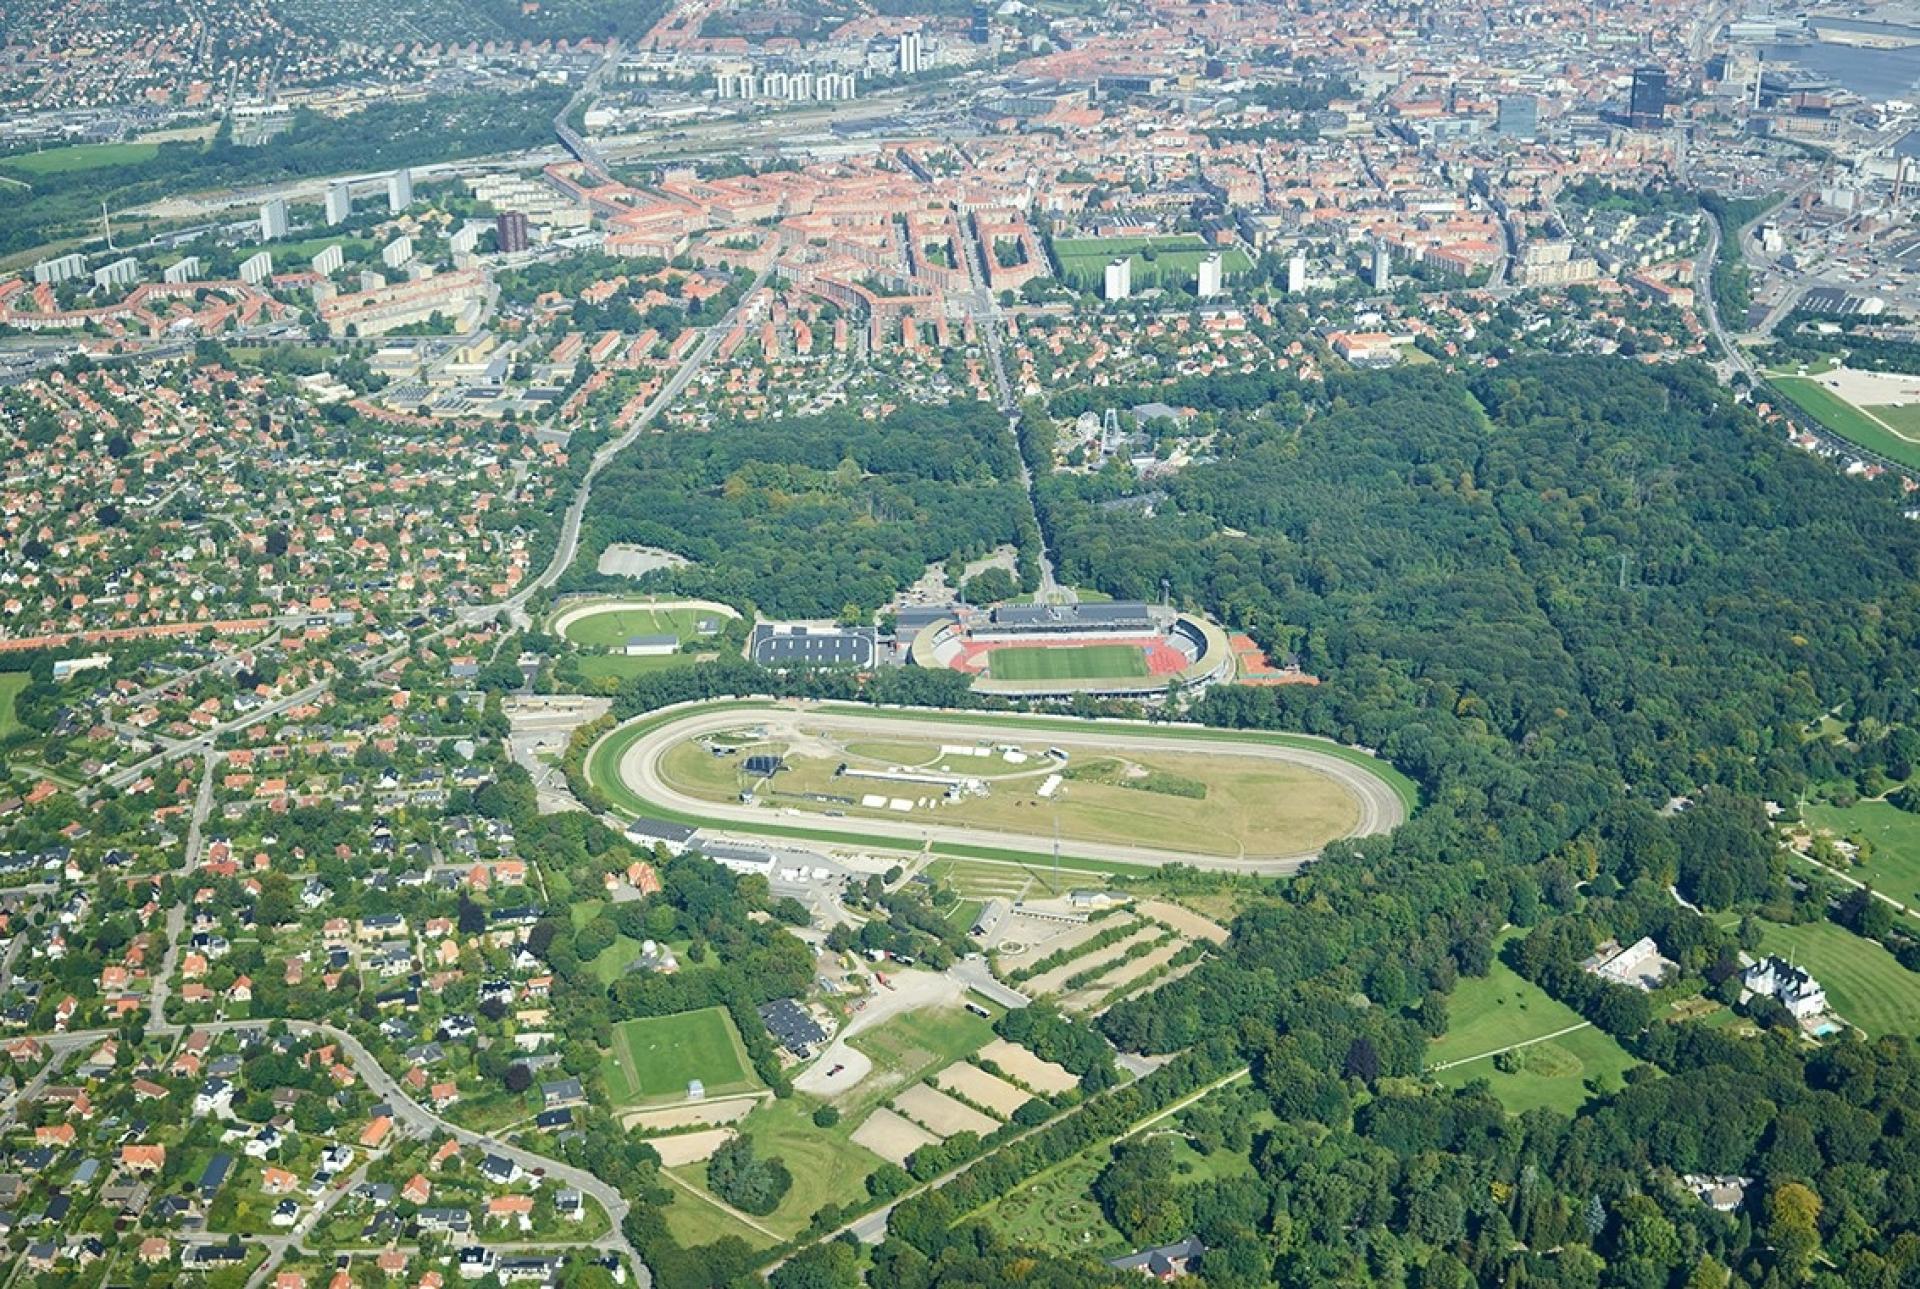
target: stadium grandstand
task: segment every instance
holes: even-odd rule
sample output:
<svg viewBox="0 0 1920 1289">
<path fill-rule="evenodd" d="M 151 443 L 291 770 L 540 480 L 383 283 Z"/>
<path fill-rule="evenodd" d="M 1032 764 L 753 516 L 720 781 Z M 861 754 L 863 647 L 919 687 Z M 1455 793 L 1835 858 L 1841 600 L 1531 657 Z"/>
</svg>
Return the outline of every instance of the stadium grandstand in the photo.
<svg viewBox="0 0 1920 1289">
<path fill-rule="evenodd" d="M 920 627 L 913 639 L 909 658 L 914 665 L 957 671 L 972 676 L 975 692 L 1034 698 L 1089 696 L 1149 699 L 1165 696 L 1170 689 L 1192 690 L 1231 677 L 1235 660 L 1223 631 L 1198 617 L 1135 601 L 1092 604 L 1002 605 L 985 611 L 962 606 Z"/>
</svg>

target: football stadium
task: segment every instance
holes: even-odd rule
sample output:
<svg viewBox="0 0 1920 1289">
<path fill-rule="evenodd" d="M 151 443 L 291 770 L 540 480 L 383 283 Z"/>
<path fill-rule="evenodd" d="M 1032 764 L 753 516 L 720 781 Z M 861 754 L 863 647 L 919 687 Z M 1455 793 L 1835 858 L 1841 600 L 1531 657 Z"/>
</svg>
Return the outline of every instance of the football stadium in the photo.
<svg viewBox="0 0 1920 1289">
<path fill-rule="evenodd" d="M 1195 689 L 1231 676 L 1234 656 L 1222 630 L 1196 616 L 1136 601 L 1069 605 L 1000 605 L 984 611 L 956 605 L 953 613 L 925 624 L 914 636 L 910 656 L 914 665 L 958 671 L 972 676 L 974 691 L 1024 697 L 1068 697 L 1078 694 L 1105 697 L 1152 698 L 1174 689 Z"/>
</svg>

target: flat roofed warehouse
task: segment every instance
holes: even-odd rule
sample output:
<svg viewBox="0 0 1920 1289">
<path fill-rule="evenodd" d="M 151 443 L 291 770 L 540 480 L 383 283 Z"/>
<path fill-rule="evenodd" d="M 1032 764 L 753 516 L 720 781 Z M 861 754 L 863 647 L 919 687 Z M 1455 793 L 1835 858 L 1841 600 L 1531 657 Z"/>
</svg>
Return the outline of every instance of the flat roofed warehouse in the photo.
<svg viewBox="0 0 1920 1289">
<path fill-rule="evenodd" d="M 805 626 L 788 624 L 758 624 L 753 628 L 748 645 L 749 658 L 757 664 L 773 668 L 800 667 L 868 667 L 874 665 L 877 654 L 876 634 L 873 629 Z"/>
</svg>

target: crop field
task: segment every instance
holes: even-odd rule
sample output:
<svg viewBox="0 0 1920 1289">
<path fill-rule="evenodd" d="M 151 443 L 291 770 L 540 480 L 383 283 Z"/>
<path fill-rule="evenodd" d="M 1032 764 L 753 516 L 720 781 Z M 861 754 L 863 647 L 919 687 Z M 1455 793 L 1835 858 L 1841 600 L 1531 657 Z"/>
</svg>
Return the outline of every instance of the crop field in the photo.
<svg viewBox="0 0 1920 1289">
<path fill-rule="evenodd" d="M 1062 840 L 1130 844 L 1226 855 L 1304 852 L 1350 830 L 1358 819 L 1358 803 L 1347 789 L 1311 768 L 1265 759 L 1187 753 L 1177 750 L 1089 760 L 1090 773 L 1068 771 L 1044 798 L 1039 791 L 1061 770 L 1036 741 L 1012 764 L 994 749 L 984 756 L 951 755 L 937 742 L 842 740 L 833 731 L 800 723 L 788 738 L 690 739 L 667 749 L 658 762 L 661 779 L 677 793 L 728 804 L 751 788 L 768 808 L 824 814 L 971 825 L 1003 832 L 1050 833 L 1057 823 Z M 904 770 L 980 781 L 981 789 L 948 797 L 945 783 L 888 778 Z M 764 782 L 744 773 L 745 758 L 760 751 L 783 756 L 783 769 Z M 1026 881 L 1008 872 L 990 885 L 1011 890 Z M 968 897 L 999 893 L 983 884 L 960 889 Z M 734 748 L 728 755 L 715 755 L 714 745 Z"/>
<path fill-rule="evenodd" d="M 1884 801 L 1863 801 L 1846 808 L 1810 804 L 1804 811 L 1805 820 L 1815 828 L 1828 829 L 1843 838 L 1860 838 L 1872 843 L 1871 857 L 1866 863 L 1847 869 L 1849 875 L 1910 906 L 1920 906 L 1920 816 L 1907 812 Z"/>
<path fill-rule="evenodd" d="M 1173 235 L 1154 237 L 1137 237 L 1054 239 L 1052 249 L 1064 280 L 1076 289 L 1089 290 L 1099 288 L 1106 263 L 1125 254 L 1132 260 L 1132 283 L 1136 290 L 1179 283 L 1192 285 L 1200 262 L 1213 250 L 1197 236 Z M 1237 248 L 1222 248 L 1224 272 L 1229 280 L 1253 267 L 1245 252 Z"/>
<path fill-rule="evenodd" d="M 603 1058 L 602 1073 L 610 1100 L 617 1106 L 681 1100 L 685 1096 L 689 1080 L 701 1079 L 709 1096 L 753 1090 L 759 1086 L 742 1045 L 724 1008 L 714 1007 L 698 1011 L 626 1021 L 614 1026 L 612 1046 Z"/>
<path fill-rule="evenodd" d="M 988 656 L 991 679 L 1010 681 L 1104 679 L 1127 679 L 1147 676 L 1145 656 L 1138 647 L 1123 645 L 1085 645 L 1081 646 L 997 648 Z"/>
<path fill-rule="evenodd" d="M 1883 946 L 1825 921 L 1794 926 L 1766 923 L 1762 946 L 1765 952 L 1787 957 L 1813 975 L 1827 991 L 1831 1008 L 1870 1037 L 1920 1032 L 1920 976 L 1906 970 Z"/>
</svg>

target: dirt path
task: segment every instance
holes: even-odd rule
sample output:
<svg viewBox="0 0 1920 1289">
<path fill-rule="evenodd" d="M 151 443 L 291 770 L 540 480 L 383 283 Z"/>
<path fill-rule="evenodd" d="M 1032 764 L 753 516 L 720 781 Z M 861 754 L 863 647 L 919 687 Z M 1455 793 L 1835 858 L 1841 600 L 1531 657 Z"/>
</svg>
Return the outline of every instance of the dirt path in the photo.
<svg viewBox="0 0 1920 1289">
<path fill-rule="evenodd" d="M 943 1005 L 960 1007 L 964 996 L 964 985 L 945 975 L 928 972 L 910 971 L 887 975 L 893 988 L 878 987 L 865 1008 L 856 1014 L 808 1068 L 793 1080 L 795 1090 L 818 1096 L 836 1097 L 854 1088 L 872 1072 L 872 1060 L 850 1044 L 849 1039 L 907 1012 Z M 829 1074 L 837 1066 L 841 1067 L 838 1074 Z"/>
</svg>

